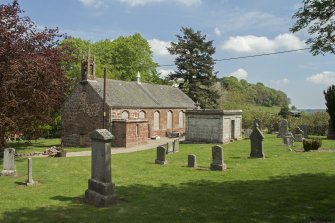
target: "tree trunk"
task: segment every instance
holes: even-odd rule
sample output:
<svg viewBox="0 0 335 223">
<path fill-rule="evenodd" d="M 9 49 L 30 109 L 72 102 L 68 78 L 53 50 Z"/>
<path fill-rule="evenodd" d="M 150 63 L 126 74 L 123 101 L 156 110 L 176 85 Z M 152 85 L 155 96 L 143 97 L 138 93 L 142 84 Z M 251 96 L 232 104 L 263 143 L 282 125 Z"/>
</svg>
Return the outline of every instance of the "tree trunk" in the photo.
<svg viewBox="0 0 335 223">
<path fill-rule="evenodd" d="M 6 145 L 5 134 L 4 133 L 0 131 L 0 153 L 2 150 L 3 152 L 6 147 Z"/>
</svg>

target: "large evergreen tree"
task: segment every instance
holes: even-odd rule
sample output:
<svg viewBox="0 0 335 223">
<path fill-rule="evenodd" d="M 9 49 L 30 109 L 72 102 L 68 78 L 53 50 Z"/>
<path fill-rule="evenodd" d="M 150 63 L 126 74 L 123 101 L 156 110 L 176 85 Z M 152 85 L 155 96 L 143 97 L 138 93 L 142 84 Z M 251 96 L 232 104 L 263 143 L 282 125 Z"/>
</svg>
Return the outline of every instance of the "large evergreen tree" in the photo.
<svg viewBox="0 0 335 223">
<path fill-rule="evenodd" d="M 330 117 L 330 122 L 329 122 L 331 126 L 329 127 L 335 128 L 335 85 L 331 85 L 326 91 L 324 91 L 325 100 L 326 100 L 327 111 Z"/>
<path fill-rule="evenodd" d="M 182 91 L 195 101 L 199 102 L 202 108 L 216 108 L 218 104 L 219 95 L 213 86 L 216 82 L 216 76 L 214 70 L 214 60 L 212 56 L 215 52 L 215 47 L 212 46 L 213 41 L 206 41 L 206 35 L 203 36 L 200 31 L 195 32 L 192 28 L 181 28 L 182 35 L 176 35 L 178 42 L 172 42 L 168 50 L 173 55 L 177 55 L 175 62 L 178 71 L 169 75 L 170 80 L 178 80 L 182 79 L 183 81 L 179 86 Z"/>
</svg>

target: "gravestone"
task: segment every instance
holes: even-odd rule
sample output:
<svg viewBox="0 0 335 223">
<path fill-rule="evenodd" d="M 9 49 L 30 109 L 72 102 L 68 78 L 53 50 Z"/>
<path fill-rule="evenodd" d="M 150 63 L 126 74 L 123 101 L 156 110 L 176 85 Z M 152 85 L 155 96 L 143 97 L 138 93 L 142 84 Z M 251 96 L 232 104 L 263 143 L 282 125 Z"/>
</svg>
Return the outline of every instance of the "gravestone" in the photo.
<svg viewBox="0 0 335 223">
<path fill-rule="evenodd" d="M 264 158 L 263 147 L 263 143 L 264 137 L 261 131 L 258 127 L 258 125 L 256 122 L 253 129 L 253 131 L 250 136 L 251 147 L 250 158 Z"/>
<path fill-rule="evenodd" d="M 283 138 L 283 144 L 287 146 L 292 147 L 294 144 L 294 137 L 292 133 L 290 132 L 288 132 Z"/>
<path fill-rule="evenodd" d="M 166 148 L 162 147 L 164 146 L 159 146 L 158 148 L 157 146 L 156 154 L 157 152 L 156 157 L 155 163 L 158 164 L 162 165 L 167 164 L 166 155 Z"/>
<path fill-rule="evenodd" d="M 262 120 L 258 118 L 254 119 L 254 121 L 253 125 L 255 125 L 257 123 L 258 124 L 258 128 L 262 131 Z"/>
<path fill-rule="evenodd" d="M 179 139 L 175 139 L 177 140 L 174 140 L 173 145 L 173 151 L 174 153 L 179 152 Z"/>
<path fill-rule="evenodd" d="M 221 146 L 213 146 L 212 149 L 212 162 L 210 166 L 210 169 L 213 170 L 220 170 L 222 171 L 226 169 L 227 168 L 225 162 L 224 164 L 223 149 Z"/>
<path fill-rule="evenodd" d="M 111 142 L 114 137 L 108 130 L 104 129 L 98 129 L 89 134 L 92 142 L 91 171 L 91 179 L 88 180 L 88 188 L 85 192 L 85 198 L 86 202 L 90 203 L 96 206 L 107 206 L 116 202 L 116 200 L 114 184 L 112 184 L 111 169 Z"/>
<path fill-rule="evenodd" d="M 15 157 L 15 149 L 13 148 L 7 148 L 4 150 L 3 163 L 3 169 L 1 173 L 2 176 L 16 176 L 17 174 L 16 170 Z"/>
<path fill-rule="evenodd" d="M 303 136 L 304 138 L 308 138 L 308 125 L 301 125 L 297 126 L 303 131 Z"/>
<path fill-rule="evenodd" d="M 34 185 L 34 181 L 32 177 L 32 158 L 28 158 L 28 180 L 26 181 L 26 185 L 29 186 L 30 186 Z"/>
<path fill-rule="evenodd" d="M 243 135 L 244 138 L 249 139 L 250 137 L 251 132 L 252 134 L 252 129 L 245 129 Z"/>
<path fill-rule="evenodd" d="M 171 142 L 167 142 L 166 146 L 167 150 L 166 148 L 166 154 L 169 154 L 174 152 L 173 143 Z"/>
<path fill-rule="evenodd" d="M 295 131 L 294 137 L 296 142 L 302 142 L 304 138 L 304 133 L 298 126 Z"/>
<path fill-rule="evenodd" d="M 285 119 L 281 119 L 283 120 L 280 120 L 278 124 L 279 126 L 279 128 L 277 138 L 282 138 L 287 134 L 288 130 L 288 121 Z"/>
<path fill-rule="evenodd" d="M 196 168 L 196 164 L 197 166 L 196 161 L 196 155 L 192 154 L 189 154 L 188 157 L 188 167 L 195 168 Z"/>
</svg>

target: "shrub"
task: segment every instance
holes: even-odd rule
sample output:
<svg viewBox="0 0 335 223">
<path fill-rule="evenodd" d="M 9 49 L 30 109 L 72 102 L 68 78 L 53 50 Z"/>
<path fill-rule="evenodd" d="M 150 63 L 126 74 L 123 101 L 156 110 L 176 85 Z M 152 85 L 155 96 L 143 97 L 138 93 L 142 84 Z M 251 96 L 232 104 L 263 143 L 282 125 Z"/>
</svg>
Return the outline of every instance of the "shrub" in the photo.
<svg viewBox="0 0 335 223">
<path fill-rule="evenodd" d="M 304 139 L 303 142 L 303 147 L 305 151 L 316 150 L 317 150 L 321 147 L 322 143 L 322 140 L 320 139 Z"/>
</svg>

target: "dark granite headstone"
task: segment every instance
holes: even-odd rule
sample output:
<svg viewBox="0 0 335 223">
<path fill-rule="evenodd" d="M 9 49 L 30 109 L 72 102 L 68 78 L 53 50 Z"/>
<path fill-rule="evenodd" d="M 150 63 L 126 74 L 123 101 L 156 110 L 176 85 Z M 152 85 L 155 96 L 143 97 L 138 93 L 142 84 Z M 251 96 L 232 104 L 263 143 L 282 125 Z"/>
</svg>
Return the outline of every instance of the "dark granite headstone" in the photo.
<svg viewBox="0 0 335 223">
<path fill-rule="evenodd" d="M 253 131 L 250 136 L 251 147 L 250 158 L 264 158 L 263 147 L 263 143 L 264 137 L 262 133 L 258 127 L 257 123 L 254 127 Z"/>
<path fill-rule="evenodd" d="M 188 157 L 188 167 L 195 168 L 197 164 L 196 163 L 196 155 L 192 154 L 189 154 Z"/>
<path fill-rule="evenodd" d="M 156 154 L 156 158 L 155 163 L 158 164 L 162 165 L 167 164 L 166 155 L 166 148 L 162 147 L 164 146 L 159 146 L 158 148 L 157 146 Z"/>
<path fill-rule="evenodd" d="M 212 162 L 210 166 L 210 169 L 213 170 L 221 170 L 221 171 L 226 169 L 227 168 L 225 162 L 224 164 L 223 149 L 221 146 L 213 146 L 212 149 Z"/>
</svg>

